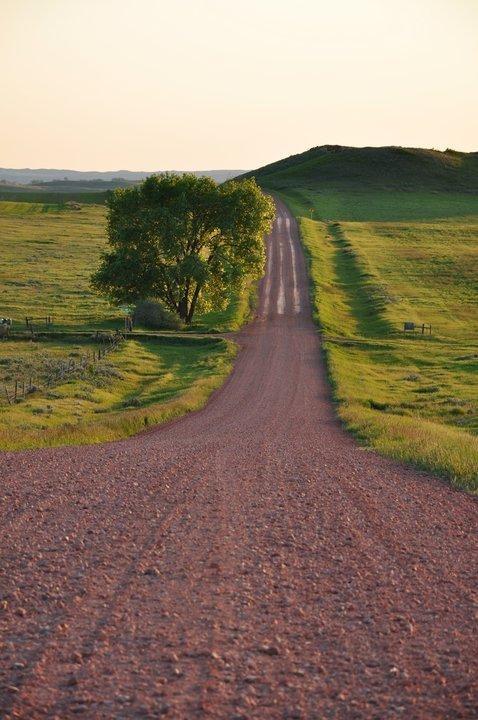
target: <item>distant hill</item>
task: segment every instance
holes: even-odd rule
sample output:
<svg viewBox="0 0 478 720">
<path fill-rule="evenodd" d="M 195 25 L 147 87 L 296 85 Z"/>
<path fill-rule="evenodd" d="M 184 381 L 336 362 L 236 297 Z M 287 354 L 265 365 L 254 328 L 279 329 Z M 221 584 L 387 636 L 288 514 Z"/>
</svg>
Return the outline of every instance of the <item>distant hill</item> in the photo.
<svg viewBox="0 0 478 720">
<path fill-rule="evenodd" d="M 255 177 L 259 183 L 265 187 L 278 190 L 296 187 L 307 187 L 317 190 L 320 186 L 339 189 L 367 189 L 432 190 L 469 192 L 478 193 L 478 152 L 467 153 L 450 150 L 442 152 L 436 150 L 398 147 L 367 147 L 361 148 L 333 145 L 324 145 L 270 164 L 253 171 L 245 173 L 243 177 Z"/>
<path fill-rule="evenodd" d="M 0 181 L 7 183 L 24 185 L 32 183 L 36 185 L 46 182 L 59 181 L 67 181 L 84 182 L 97 181 L 116 182 L 118 187 L 118 180 L 127 181 L 131 183 L 138 182 L 153 174 L 164 172 L 160 170 L 147 172 L 122 170 L 102 172 L 98 171 L 81 171 L 62 169 L 34 169 L 26 168 L 22 169 L 0 168 Z M 190 171 L 195 175 L 212 177 L 218 182 L 223 182 L 244 172 L 244 170 L 206 170 Z M 183 171 L 170 171 L 174 173 Z"/>
</svg>

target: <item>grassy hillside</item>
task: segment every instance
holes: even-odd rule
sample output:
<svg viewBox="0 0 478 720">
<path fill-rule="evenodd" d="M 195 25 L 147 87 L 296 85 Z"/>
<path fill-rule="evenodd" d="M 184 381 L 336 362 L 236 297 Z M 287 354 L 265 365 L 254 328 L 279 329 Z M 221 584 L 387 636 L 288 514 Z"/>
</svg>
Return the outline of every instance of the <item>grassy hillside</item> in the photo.
<svg viewBox="0 0 478 720">
<path fill-rule="evenodd" d="M 303 188 L 320 192 L 322 187 L 341 189 L 379 189 L 441 191 L 453 191 L 478 192 L 478 153 L 463 153 L 451 150 L 443 152 L 435 150 L 397 147 L 371 147 L 359 148 L 325 145 L 279 161 L 250 172 L 246 176 L 255 176 L 260 183 L 269 188 L 279 190 Z"/>
<path fill-rule="evenodd" d="M 365 443 L 383 453 L 433 471 L 448 478 L 458 487 L 478 491 L 478 196 L 471 192 L 474 180 L 470 169 L 477 158 L 459 155 L 467 172 L 450 164 L 448 153 L 415 152 L 415 172 L 407 179 L 416 189 L 394 191 L 390 186 L 405 171 L 401 160 L 387 179 L 372 171 L 372 164 L 367 161 L 359 179 L 339 176 L 351 159 L 343 163 L 341 153 L 327 152 L 338 159 L 336 169 L 327 168 L 328 183 L 334 178 L 335 187 L 322 184 L 325 173 L 316 181 L 311 180 L 313 162 L 300 160 L 296 165 L 289 159 L 256 174 L 263 186 L 278 193 L 296 214 L 310 267 L 312 299 L 315 317 L 322 330 L 327 361 L 339 414 L 349 428 Z M 403 321 L 432 323 L 432 336 L 403 335 Z M 445 189 L 445 177 L 454 172 L 461 177 L 462 191 Z M 433 187 L 439 176 L 443 179 L 441 190 Z M 357 152 L 359 157 L 370 160 L 370 152 Z M 297 186 L 286 186 L 284 177 L 296 182 Z M 317 161 L 314 173 L 325 167 Z"/>
</svg>

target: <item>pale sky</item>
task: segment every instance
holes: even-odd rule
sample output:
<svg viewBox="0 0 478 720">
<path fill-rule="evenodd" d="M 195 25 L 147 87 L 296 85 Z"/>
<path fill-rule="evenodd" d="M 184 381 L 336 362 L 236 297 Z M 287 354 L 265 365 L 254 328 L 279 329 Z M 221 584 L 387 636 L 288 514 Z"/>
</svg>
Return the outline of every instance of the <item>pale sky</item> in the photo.
<svg viewBox="0 0 478 720">
<path fill-rule="evenodd" d="M 397 145 L 478 150 L 478 0 L 0 0 L 0 167 L 50 167 L 87 170 L 118 170 L 253 168 L 309 148 L 327 143 L 354 145 Z"/>
</svg>

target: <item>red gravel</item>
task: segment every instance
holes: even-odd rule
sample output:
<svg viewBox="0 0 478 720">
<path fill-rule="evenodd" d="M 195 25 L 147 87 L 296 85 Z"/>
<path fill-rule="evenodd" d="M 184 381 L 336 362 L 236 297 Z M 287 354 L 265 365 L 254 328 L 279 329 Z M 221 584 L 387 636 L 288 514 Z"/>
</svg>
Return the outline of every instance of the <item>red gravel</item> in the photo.
<svg viewBox="0 0 478 720">
<path fill-rule="evenodd" d="M 477 718 L 475 628 L 476 501 L 438 480 L 362 450 L 341 429 L 334 416 L 317 337 L 308 308 L 304 264 L 293 223 L 292 230 L 301 312 L 294 314 L 292 258 L 284 217 L 270 239 L 274 249 L 270 283 L 264 280 L 258 320 L 240 335 L 242 350 L 232 376 L 203 411 L 131 439 L 109 445 L 1 454 L 2 488 L 0 623 L 0 716 L 6 718 L 212 718 L 410 719 L 414 718 Z M 285 311 L 278 315 L 281 242 Z"/>
</svg>

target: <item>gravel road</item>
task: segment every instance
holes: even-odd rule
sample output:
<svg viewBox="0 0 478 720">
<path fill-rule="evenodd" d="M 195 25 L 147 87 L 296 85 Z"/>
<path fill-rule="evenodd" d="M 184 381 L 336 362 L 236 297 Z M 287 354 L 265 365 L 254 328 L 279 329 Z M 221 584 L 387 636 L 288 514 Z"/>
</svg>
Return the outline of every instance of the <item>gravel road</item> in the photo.
<svg viewBox="0 0 478 720">
<path fill-rule="evenodd" d="M 239 335 L 241 350 L 233 374 L 202 411 L 130 439 L 107 445 L 1 454 L 0 717 L 29 719 L 218 718 L 226 720 L 434 718 L 477 718 L 476 588 L 476 500 L 423 473 L 405 468 L 361 448 L 341 429 L 334 415 L 317 333 L 311 321 L 304 262 L 293 217 L 278 203 L 278 216 L 268 243 L 268 264 L 256 320 Z"/>
</svg>

